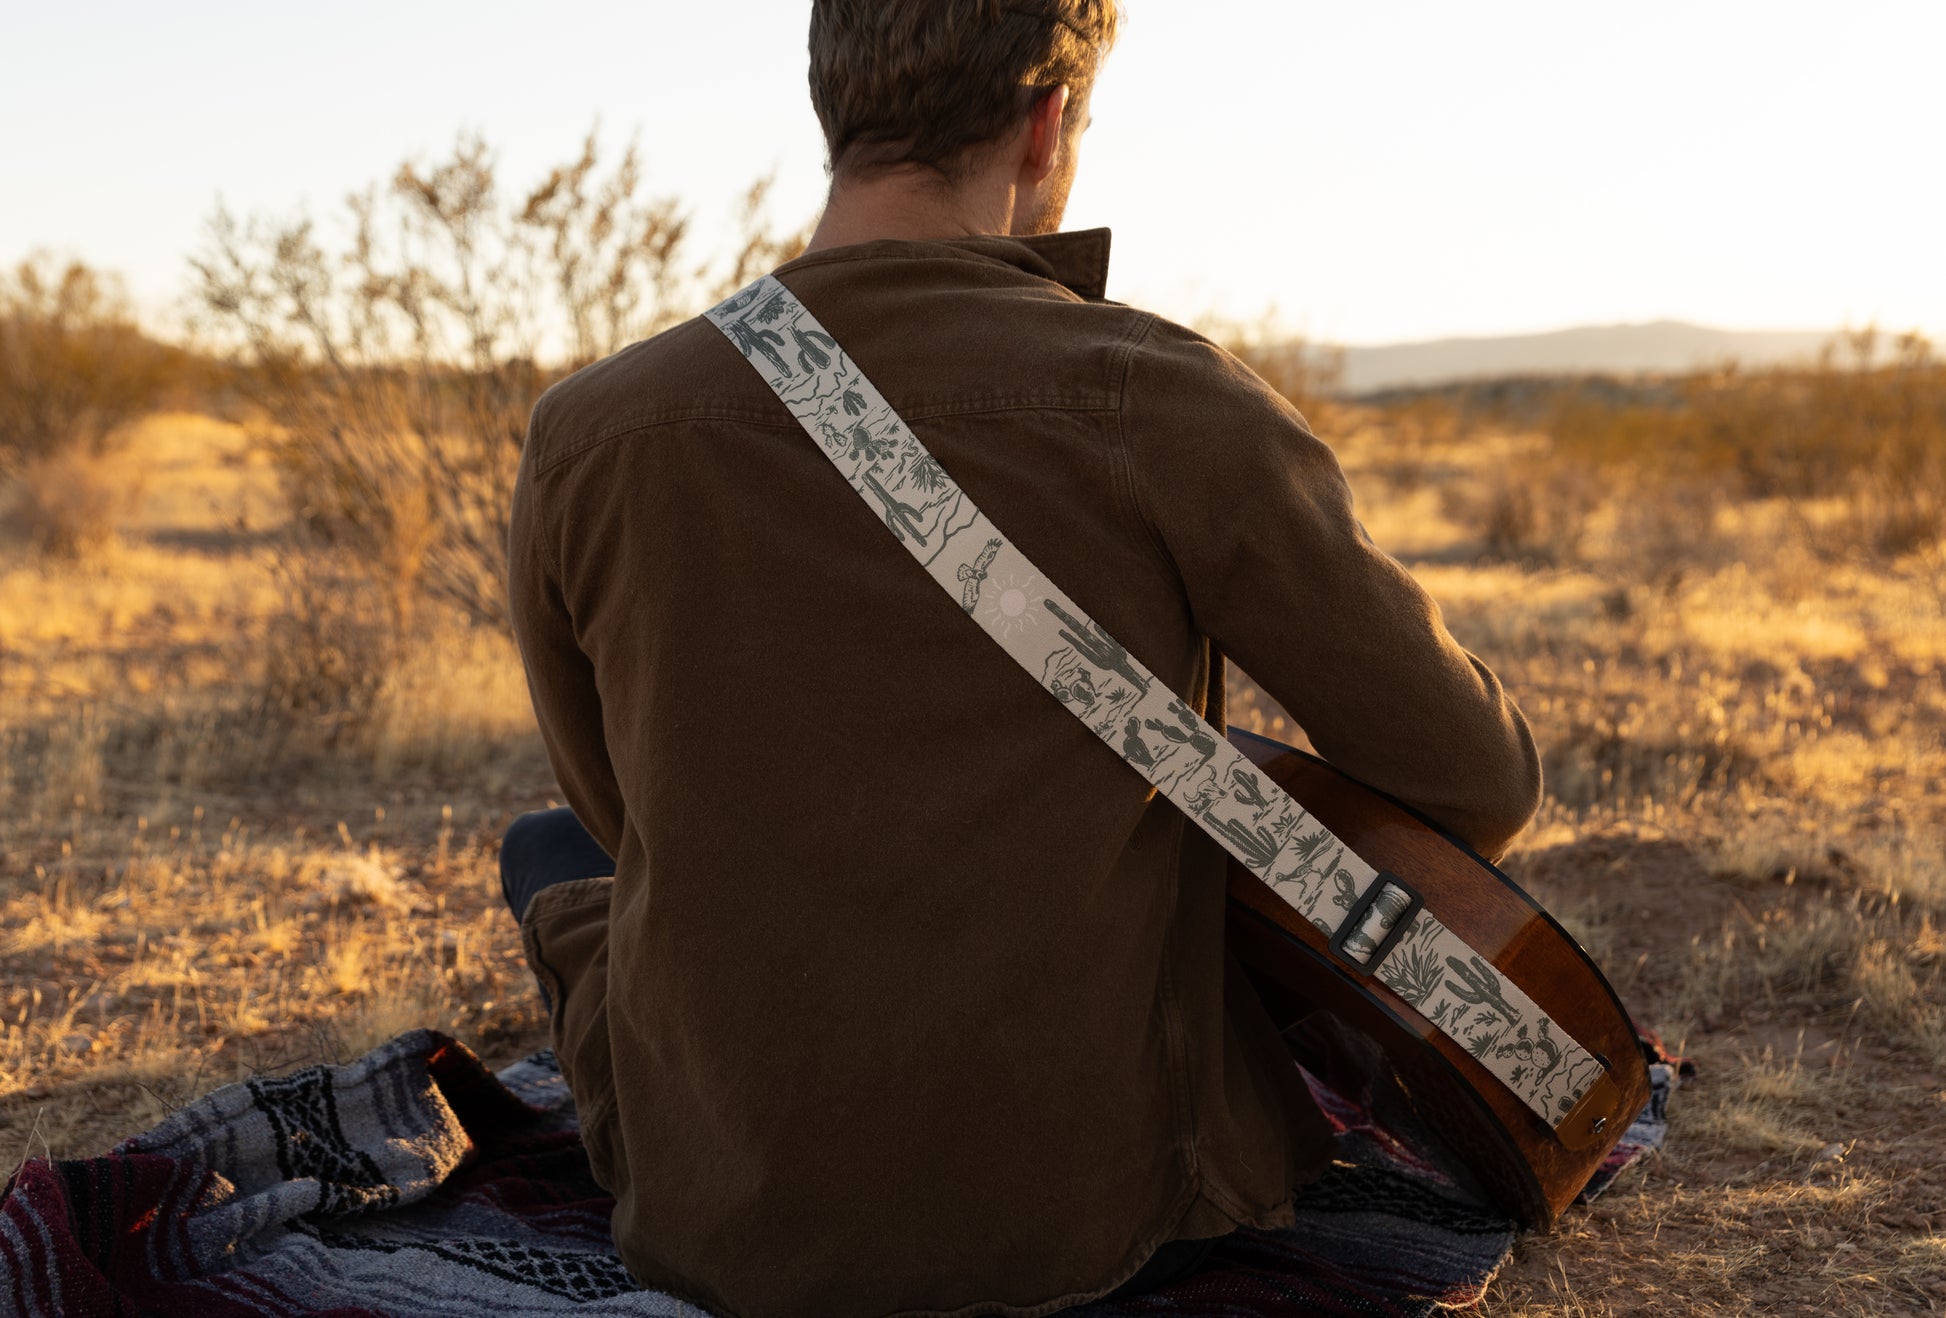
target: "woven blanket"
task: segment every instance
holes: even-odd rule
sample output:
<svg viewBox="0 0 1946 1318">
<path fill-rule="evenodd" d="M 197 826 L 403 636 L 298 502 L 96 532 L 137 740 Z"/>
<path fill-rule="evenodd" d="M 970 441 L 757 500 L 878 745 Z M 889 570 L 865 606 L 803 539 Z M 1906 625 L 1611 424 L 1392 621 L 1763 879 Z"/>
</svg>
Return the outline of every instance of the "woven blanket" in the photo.
<svg viewBox="0 0 1946 1318">
<path fill-rule="evenodd" d="M 541 1318 L 545 1315 L 701 1315 L 691 1304 L 635 1286 L 614 1252 L 608 1227 L 612 1202 L 590 1177 L 570 1098 L 551 1054 L 542 1051 L 495 1074 L 455 1039 L 415 1029 L 350 1062 L 220 1088 L 96 1159 L 24 1162 L 0 1195 L 0 1303 L 23 1318 L 153 1315 L 163 1318 L 247 1318 L 301 1314 L 353 1318 Z M 1340 1160 L 1298 1195 L 1295 1228 L 1234 1234 L 1213 1250 L 1199 1270 L 1156 1293 L 1073 1311 L 1090 1315 L 1419 1315 L 1476 1301 L 1512 1246 L 1515 1227 L 1470 1196 L 1410 1139 L 1379 1123 L 1359 1099 L 1306 1074 L 1339 1135 Z M 1622 1167 L 1661 1144 L 1678 1067 L 1668 1058 L 1654 1065 L 1654 1098 L 1589 1190 L 1597 1193 Z"/>
</svg>

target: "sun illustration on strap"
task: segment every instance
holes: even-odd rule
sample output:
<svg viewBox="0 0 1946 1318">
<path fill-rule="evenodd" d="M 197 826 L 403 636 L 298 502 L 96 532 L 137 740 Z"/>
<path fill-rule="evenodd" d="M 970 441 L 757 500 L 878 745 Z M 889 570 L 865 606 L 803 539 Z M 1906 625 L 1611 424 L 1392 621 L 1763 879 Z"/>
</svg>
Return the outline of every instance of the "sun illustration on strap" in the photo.
<svg viewBox="0 0 1946 1318">
<path fill-rule="evenodd" d="M 988 630 L 1006 636 L 1036 628 L 1039 622 L 1039 594 L 1034 588 L 1038 579 L 1031 574 L 1023 578 L 1013 572 L 991 578 L 986 594 L 987 602 L 982 612 Z"/>
</svg>

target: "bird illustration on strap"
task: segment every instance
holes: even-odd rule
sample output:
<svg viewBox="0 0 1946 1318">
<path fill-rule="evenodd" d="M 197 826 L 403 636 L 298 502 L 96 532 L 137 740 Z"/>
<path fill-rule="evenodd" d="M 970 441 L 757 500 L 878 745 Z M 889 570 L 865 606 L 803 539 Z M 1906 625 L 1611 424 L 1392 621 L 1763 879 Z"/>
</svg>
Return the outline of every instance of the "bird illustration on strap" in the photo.
<svg viewBox="0 0 1946 1318">
<path fill-rule="evenodd" d="M 969 613 L 974 612 L 981 588 L 987 577 L 989 568 L 1003 542 L 998 538 L 992 538 L 987 541 L 979 555 L 971 563 L 961 564 L 957 571 L 957 579 L 963 583 L 961 602 L 964 610 Z"/>
</svg>

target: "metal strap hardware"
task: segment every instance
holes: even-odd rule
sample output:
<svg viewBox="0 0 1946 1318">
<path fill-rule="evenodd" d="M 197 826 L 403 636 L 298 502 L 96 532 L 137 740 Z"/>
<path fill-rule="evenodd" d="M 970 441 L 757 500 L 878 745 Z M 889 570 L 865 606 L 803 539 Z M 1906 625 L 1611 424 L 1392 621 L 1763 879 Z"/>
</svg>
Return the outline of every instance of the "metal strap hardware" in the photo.
<svg viewBox="0 0 1946 1318">
<path fill-rule="evenodd" d="M 1016 549 L 955 482 L 843 349 L 781 281 L 765 274 L 705 313 L 767 383 L 872 512 L 970 618 L 1052 695 L 1216 841 L 1330 939 L 1333 952 L 1363 973 L 1375 977 L 1480 1061 L 1551 1128 L 1559 1125 L 1604 1073 L 1601 1063 L 1546 1015 L 1518 986 L 1438 920 L 1408 885 L 1366 863 L 1273 782 Z"/>
<path fill-rule="evenodd" d="M 1358 899 L 1329 941 L 1330 949 L 1360 972 L 1375 977 L 1383 962 L 1401 940 L 1424 904 L 1420 893 L 1390 871 L 1380 871 Z M 1360 936 L 1373 945 L 1369 955 L 1359 958 L 1346 946 L 1354 936 Z M 1381 897 L 1392 897 L 1395 892 L 1404 896 L 1404 902 L 1381 903 Z"/>
</svg>

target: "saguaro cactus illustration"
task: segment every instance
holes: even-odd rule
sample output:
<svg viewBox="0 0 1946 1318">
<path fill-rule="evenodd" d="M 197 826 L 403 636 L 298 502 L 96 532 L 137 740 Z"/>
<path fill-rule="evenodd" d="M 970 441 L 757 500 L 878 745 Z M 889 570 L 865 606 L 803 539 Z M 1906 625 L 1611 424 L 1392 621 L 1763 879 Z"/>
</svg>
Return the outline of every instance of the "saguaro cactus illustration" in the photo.
<svg viewBox="0 0 1946 1318">
<path fill-rule="evenodd" d="M 1231 771 L 1234 787 L 1232 795 L 1240 803 L 1255 810 L 1255 818 L 1260 819 L 1269 803 L 1256 774 L 1238 766 Z"/>
<path fill-rule="evenodd" d="M 891 529 L 896 538 L 903 542 L 908 534 L 922 546 L 927 543 L 919 519 L 919 510 L 901 501 L 884 488 L 872 473 L 866 471 L 861 478 L 883 505 L 886 525 Z"/>
<path fill-rule="evenodd" d="M 792 377 L 793 373 L 779 351 L 783 343 L 783 337 L 775 331 L 760 329 L 752 325 L 747 316 L 728 323 L 729 335 L 748 359 L 757 353 L 762 353 L 777 369 L 780 375 Z"/>
<path fill-rule="evenodd" d="M 1249 825 L 1238 819 L 1217 820 L 1215 830 L 1235 843 L 1246 865 L 1259 872 L 1268 869 L 1276 859 L 1280 849 L 1275 837 L 1266 827 Z"/>
<path fill-rule="evenodd" d="M 1500 973 L 1478 956 L 1469 956 L 1469 964 L 1462 964 L 1456 957 L 1448 956 L 1445 961 L 1455 979 L 1447 984 L 1449 989 L 1460 1001 L 1468 1004 L 1489 1006 L 1510 1024 L 1520 1022 L 1521 1015 L 1502 994 Z"/>
<path fill-rule="evenodd" d="M 798 349 L 798 360 L 801 367 L 808 373 L 827 368 L 832 360 L 825 349 L 835 350 L 837 346 L 834 339 L 818 331 L 803 331 L 793 324 L 789 329 Z"/>
<path fill-rule="evenodd" d="M 1044 599 L 1043 605 L 1068 626 L 1058 634 L 1073 647 L 1078 655 L 1097 668 L 1118 673 L 1145 696 L 1149 691 L 1149 681 L 1134 668 L 1126 649 L 1091 621 L 1085 624 L 1067 612 L 1054 599 Z"/>
</svg>

